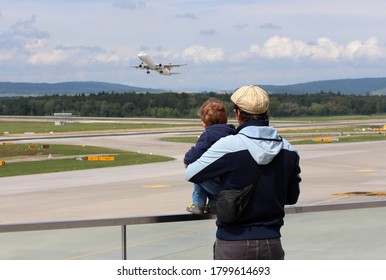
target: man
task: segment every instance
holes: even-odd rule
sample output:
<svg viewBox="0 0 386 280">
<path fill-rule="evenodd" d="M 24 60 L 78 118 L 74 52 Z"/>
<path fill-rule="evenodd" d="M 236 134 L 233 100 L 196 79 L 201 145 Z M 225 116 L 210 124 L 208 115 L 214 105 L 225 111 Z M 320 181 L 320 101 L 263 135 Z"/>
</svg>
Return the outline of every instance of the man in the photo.
<svg viewBox="0 0 386 280">
<path fill-rule="evenodd" d="M 289 204 L 295 204 L 299 196 L 300 171 L 298 154 L 288 141 L 279 136 L 274 128 L 269 126 L 268 110 L 269 106 L 269 96 L 264 90 L 257 86 L 243 86 L 234 92 L 231 97 L 239 126 L 236 135 L 227 136 L 218 141 L 196 161 L 190 164 L 185 171 L 186 180 L 197 183 L 214 178 L 219 177 L 223 189 L 242 189 L 255 181 L 255 187 L 252 193 L 250 201 L 239 219 L 236 223 L 228 224 L 216 221 L 217 229 L 214 247 L 214 259 L 284 259 L 285 254 L 280 241 L 281 234 L 280 230 L 284 223 L 284 205 Z"/>
</svg>

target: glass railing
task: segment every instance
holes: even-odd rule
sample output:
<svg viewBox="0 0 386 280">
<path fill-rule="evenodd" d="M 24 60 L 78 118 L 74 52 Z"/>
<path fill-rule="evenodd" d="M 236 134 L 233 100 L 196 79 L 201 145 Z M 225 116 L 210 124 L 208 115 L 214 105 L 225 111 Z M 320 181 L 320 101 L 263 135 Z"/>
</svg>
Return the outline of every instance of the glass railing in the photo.
<svg viewBox="0 0 386 280">
<path fill-rule="evenodd" d="M 150 260 L 154 259 L 165 260 L 199 260 L 212 259 L 212 250 L 216 228 L 213 216 L 199 216 L 187 214 L 177 215 L 90 220 L 19 224 L 0 224 L 0 260 L 108 260 L 131 259 Z M 365 259 L 369 260 L 378 259 L 386 259 L 386 201 L 310 206 L 301 206 L 286 208 L 285 224 L 282 230 L 282 240 L 287 259 L 302 260 L 339 259 Z"/>
</svg>

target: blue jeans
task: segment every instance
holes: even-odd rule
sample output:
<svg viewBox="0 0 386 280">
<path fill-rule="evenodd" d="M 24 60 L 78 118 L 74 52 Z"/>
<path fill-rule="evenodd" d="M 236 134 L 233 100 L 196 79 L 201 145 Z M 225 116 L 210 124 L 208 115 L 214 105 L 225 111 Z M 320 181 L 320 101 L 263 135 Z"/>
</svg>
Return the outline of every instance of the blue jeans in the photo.
<svg viewBox="0 0 386 280">
<path fill-rule="evenodd" d="M 193 204 L 200 207 L 204 207 L 206 204 L 207 198 L 208 200 L 208 204 L 212 206 L 216 205 L 217 200 L 217 196 L 220 190 L 221 190 L 221 186 L 219 180 L 220 179 L 214 179 L 202 182 L 197 184 L 195 182 L 194 186 L 194 189 L 192 195 L 192 200 Z"/>
<path fill-rule="evenodd" d="M 282 247 L 280 238 L 274 239 L 250 240 L 230 241 L 217 239 L 213 247 L 213 256 L 214 260 L 284 260 L 285 253 Z"/>
</svg>

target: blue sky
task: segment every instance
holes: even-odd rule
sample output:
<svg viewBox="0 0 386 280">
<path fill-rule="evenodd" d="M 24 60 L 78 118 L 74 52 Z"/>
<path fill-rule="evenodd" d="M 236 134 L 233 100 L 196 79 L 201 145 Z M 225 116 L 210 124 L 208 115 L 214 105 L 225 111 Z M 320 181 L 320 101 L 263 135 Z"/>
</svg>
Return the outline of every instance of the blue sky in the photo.
<svg viewBox="0 0 386 280">
<path fill-rule="evenodd" d="M 37 82 L 96 81 L 118 83 L 135 86 L 187 91 L 202 90 L 231 90 L 246 84 L 269 84 L 280 85 L 330 79 L 374 77 L 386 77 L 386 0 L 256 0 L 227 1 L 213 0 L 25 0 L 0 0 L 0 81 L 21 82 Z M 188 63 L 186 67 L 176 68 L 181 75 L 166 77 L 153 72 L 149 75 L 143 71 L 129 67 L 140 63 L 136 55 L 141 51 L 146 51 L 155 61 L 163 63 Z"/>
</svg>

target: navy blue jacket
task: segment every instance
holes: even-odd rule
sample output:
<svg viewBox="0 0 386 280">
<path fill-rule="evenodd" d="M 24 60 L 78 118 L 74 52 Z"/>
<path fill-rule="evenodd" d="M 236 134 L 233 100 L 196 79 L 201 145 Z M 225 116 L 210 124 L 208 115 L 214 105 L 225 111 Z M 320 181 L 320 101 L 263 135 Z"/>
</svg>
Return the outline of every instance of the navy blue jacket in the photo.
<svg viewBox="0 0 386 280">
<path fill-rule="evenodd" d="M 300 175 L 299 156 L 296 150 L 284 139 L 279 136 L 273 127 L 268 126 L 268 121 L 259 121 L 253 120 L 242 125 L 237 129 L 238 134 L 222 138 L 214 144 L 196 161 L 190 164 L 185 171 L 185 179 L 197 183 L 213 178 L 220 177 L 222 189 L 240 189 L 252 183 L 255 177 L 259 173 L 251 199 L 237 224 L 224 224 L 217 220 L 217 230 L 216 237 L 223 240 L 248 240 L 277 238 L 281 237 L 280 230 L 284 222 L 284 205 L 289 204 L 296 204 L 300 193 L 299 184 L 301 180 Z"/>
<path fill-rule="evenodd" d="M 214 124 L 205 128 L 205 130 L 200 136 L 198 140 L 195 145 L 186 153 L 184 159 L 184 163 L 188 165 L 189 164 L 197 160 L 205 152 L 216 142 L 221 138 L 230 135 L 234 135 L 237 133 L 234 125 L 228 124 Z"/>
</svg>

